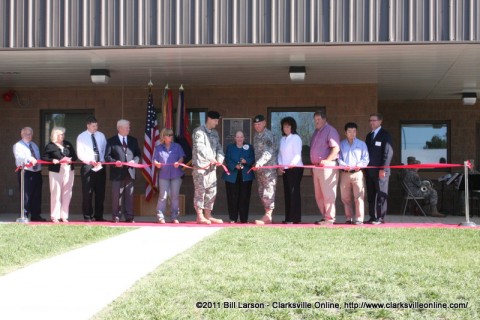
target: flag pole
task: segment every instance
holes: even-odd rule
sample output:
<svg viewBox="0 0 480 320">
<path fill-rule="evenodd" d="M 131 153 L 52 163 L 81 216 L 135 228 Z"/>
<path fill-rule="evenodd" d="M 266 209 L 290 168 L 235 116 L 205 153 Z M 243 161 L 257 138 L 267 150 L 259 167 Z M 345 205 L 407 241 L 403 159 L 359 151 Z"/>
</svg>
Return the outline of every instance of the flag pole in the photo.
<svg viewBox="0 0 480 320">
<path fill-rule="evenodd" d="M 29 221 L 27 217 L 25 215 L 24 196 L 24 185 L 25 181 L 24 177 L 25 173 L 25 166 L 23 163 L 20 174 L 21 176 L 21 181 L 20 185 L 21 185 L 20 191 L 21 201 L 21 208 L 20 217 L 15 221 L 17 222 L 24 223 L 28 223 Z"/>
<path fill-rule="evenodd" d="M 144 146 L 142 158 L 142 163 L 148 166 L 142 169 L 142 174 L 146 181 L 145 200 L 148 201 L 152 198 L 153 194 L 157 192 L 157 170 L 154 164 L 154 156 L 155 148 L 159 143 L 159 138 L 158 123 L 156 114 L 153 103 L 153 96 L 152 91 L 153 83 L 151 79 L 147 85 L 149 89 L 147 107 L 147 113 L 145 131 Z"/>
<path fill-rule="evenodd" d="M 466 221 L 459 224 L 459 226 L 477 227 L 476 226 L 476 224 L 472 221 L 470 221 L 469 202 L 469 186 L 468 179 L 470 162 L 468 161 L 464 161 L 464 170 L 465 196 L 465 215 Z"/>
<path fill-rule="evenodd" d="M 150 79 L 147 85 L 149 88 L 149 95 L 151 94 L 153 85 L 154 85 L 151 79 Z M 154 163 L 152 160 L 151 168 L 152 166 L 153 170 L 155 170 L 154 167 Z"/>
</svg>

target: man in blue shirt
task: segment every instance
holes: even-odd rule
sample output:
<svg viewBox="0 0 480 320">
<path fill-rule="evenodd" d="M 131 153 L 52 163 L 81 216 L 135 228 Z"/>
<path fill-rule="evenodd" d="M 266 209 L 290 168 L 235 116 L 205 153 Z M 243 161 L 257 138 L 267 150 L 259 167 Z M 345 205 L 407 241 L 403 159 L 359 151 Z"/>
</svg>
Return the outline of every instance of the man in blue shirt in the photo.
<svg viewBox="0 0 480 320">
<path fill-rule="evenodd" d="M 350 122 L 345 125 L 345 133 L 347 138 L 341 141 L 340 146 L 339 160 L 338 161 L 340 166 L 344 166 L 344 169 L 340 171 L 340 184 L 341 198 L 344 205 L 346 218 L 346 224 L 354 224 L 359 225 L 363 224 L 364 216 L 365 179 L 361 168 L 366 167 L 369 162 L 369 155 L 367 145 L 362 141 L 356 138 L 357 130 L 357 123 Z M 356 221 L 353 220 L 353 202 L 355 203 Z M 352 190 L 353 192 L 353 201 L 352 199 Z"/>
<path fill-rule="evenodd" d="M 37 159 L 40 159 L 40 152 L 38 146 L 32 141 L 33 135 L 33 129 L 29 127 L 24 127 L 21 131 L 21 140 L 16 143 L 13 147 L 13 151 L 17 167 L 31 164 L 32 166 L 25 167 L 24 174 L 24 210 L 27 218 L 29 217 L 31 221 L 46 221 L 46 219 L 41 216 L 41 209 L 42 187 L 43 182 L 41 172 L 41 165 L 37 164 Z M 21 169 L 18 172 L 18 181 L 21 188 Z"/>
</svg>

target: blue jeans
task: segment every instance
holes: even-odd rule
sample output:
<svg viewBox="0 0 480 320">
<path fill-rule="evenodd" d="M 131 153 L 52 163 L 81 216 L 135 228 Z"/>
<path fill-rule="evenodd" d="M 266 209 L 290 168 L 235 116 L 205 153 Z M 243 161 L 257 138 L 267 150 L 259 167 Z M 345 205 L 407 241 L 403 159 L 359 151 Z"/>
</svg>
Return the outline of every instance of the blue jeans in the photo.
<svg viewBox="0 0 480 320">
<path fill-rule="evenodd" d="M 176 179 L 159 179 L 159 195 L 157 205 L 157 215 L 158 219 L 164 219 L 164 214 L 166 210 L 167 202 L 167 198 L 170 197 L 171 205 L 171 220 L 177 219 L 179 212 L 179 197 L 180 189 L 182 182 L 181 177 Z"/>
</svg>

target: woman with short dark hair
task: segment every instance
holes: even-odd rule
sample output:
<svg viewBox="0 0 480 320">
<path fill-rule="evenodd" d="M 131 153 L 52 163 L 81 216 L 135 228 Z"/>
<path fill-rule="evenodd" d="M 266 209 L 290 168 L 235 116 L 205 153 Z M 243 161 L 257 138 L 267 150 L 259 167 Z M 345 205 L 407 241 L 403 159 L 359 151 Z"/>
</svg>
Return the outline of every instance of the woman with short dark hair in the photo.
<svg viewBox="0 0 480 320">
<path fill-rule="evenodd" d="M 295 119 L 291 117 L 286 117 L 281 120 L 282 139 L 281 137 L 278 158 L 278 165 L 283 166 L 278 171 L 283 174 L 283 179 L 285 199 L 285 219 L 282 223 L 301 223 L 301 196 L 300 187 L 304 169 L 296 166 L 303 166 L 302 157 L 302 141 L 296 130 L 297 126 Z"/>
</svg>

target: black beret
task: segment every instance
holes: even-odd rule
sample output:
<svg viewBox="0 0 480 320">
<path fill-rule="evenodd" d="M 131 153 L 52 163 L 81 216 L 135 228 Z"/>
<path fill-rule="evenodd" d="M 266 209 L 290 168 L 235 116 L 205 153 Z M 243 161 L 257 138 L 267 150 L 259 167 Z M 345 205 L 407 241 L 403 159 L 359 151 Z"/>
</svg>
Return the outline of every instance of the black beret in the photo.
<svg viewBox="0 0 480 320">
<path fill-rule="evenodd" d="M 257 115 L 256 117 L 255 115 L 254 122 L 255 123 L 256 123 L 260 122 L 265 121 L 265 117 L 262 115 Z"/>
<path fill-rule="evenodd" d="M 213 119 L 220 119 L 220 114 L 218 112 L 214 111 L 208 111 L 207 113 L 207 117 Z"/>
</svg>

